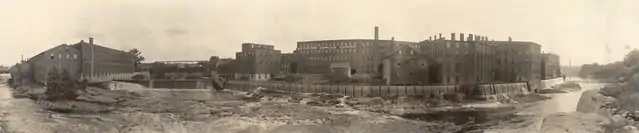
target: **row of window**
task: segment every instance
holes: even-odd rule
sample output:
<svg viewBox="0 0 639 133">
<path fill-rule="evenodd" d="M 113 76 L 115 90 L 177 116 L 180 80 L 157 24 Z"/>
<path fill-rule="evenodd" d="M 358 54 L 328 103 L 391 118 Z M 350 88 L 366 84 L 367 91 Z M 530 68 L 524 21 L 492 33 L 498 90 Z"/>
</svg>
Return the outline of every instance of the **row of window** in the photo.
<svg viewBox="0 0 639 133">
<path fill-rule="evenodd" d="M 300 44 L 299 48 L 304 49 L 306 49 L 310 47 L 332 47 L 349 46 L 355 46 L 359 44 L 362 46 L 367 47 L 372 45 L 372 43 L 367 41 L 363 41 L 359 42 L 335 42 L 317 43 L 306 43 Z"/>
<path fill-rule="evenodd" d="M 63 54 L 61 53 L 57 54 L 57 57 L 56 56 L 56 54 L 52 54 L 54 53 L 50 54 L 50 59 L 77 59 L 77 54 Z"/>
<path fill-rule="evenodd" d="M 238 54 L 235 55 L 238 56 L 249 56 L 254 54 L 254 52 L 242 52 Z M 261 57 L 269 57 L 273 56 L 272 54 L 264 53 L 258 53 L 258 56 Z"/>
<path fill-rule="evenodd" d="M 317 49 L 305 50 L 301 50 L 300 53 L 305 54 L 326 54 L 343 53 L 352 53 L 356 52 L 356 49 L 352 48 L 347 48 L 349 49 Z M 359 51 L 363 53 L 368 53 L 372 51 L 369 49 L 359 49 Z"/>
</svg>

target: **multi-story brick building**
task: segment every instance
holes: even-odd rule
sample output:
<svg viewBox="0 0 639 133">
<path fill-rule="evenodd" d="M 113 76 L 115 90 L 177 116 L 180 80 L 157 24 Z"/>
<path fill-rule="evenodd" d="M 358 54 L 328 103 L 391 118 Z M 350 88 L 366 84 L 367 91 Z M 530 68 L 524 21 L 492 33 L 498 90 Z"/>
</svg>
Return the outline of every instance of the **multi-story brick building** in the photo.
<svg viewBox="0 0 639 133">
<path fill-rule="evenodd" d="M 492 82 L 494 78 L 493 74 L 494 66 L 492 62 L 494 58 L 494 45 L 490 43 L 486 37 L 470 34 L 467 36 L 461 33 L 458 41 L 456 38 L 455 33 L 451 33 L 451 39 L 447 39 L 440 34 L 437 36 L 429 37 L 429 39 L 421 42 L 421 51 L 428 56 L 434 59 L 433 65 L 437 65 L 431 69 L 432 76 L 431 83 L 453 84 L 478 83 Z"/>
<path fill-rule="evenodd" d="M 430 84 L 431 75 L 429 73 L 429 69 L 431 66 L 429 58 L 423 55 L 415 49 L 406 45 L 404 45 L 397 48 L 383 57 L 384 58 L 382 68 L 382 79 L 386 85 L 411 85 Z"/>
<path fill-rule="evenodd" d="M 97 45 L 93 43 L 93 38 L 90 38 L 88 43 L 83 41 L 72 45 L 63 44 L 47 50 L 35 56 L 20 64 L 23 67 L 19 67 L 27 70 L 19 70 L 23 72 L 22 77 L 41 83 L 45 83 L 51 70 L 55 69 L 59 71 L 67 71 L 71 78 L 77 81 L 100 82 L 109 81 L 115 79 L 127 79 L 133 77 L 135 70 L 135 66 L 134 55 L 130 54 L 127 52 L 113 49 Z"/>
<path fill-rule="evenodd" d="M 542 66 L 541 71 L 542 75 L 542 79 L 549 79 L 556 78 L 562 76 L 562 73 L 560 69 L 560 59 L 558 55 L 557 54 L 549 53 L 545 53 L 543 54 L 542 55 Z"/>
<path fill-rule="evenodd" d="M 496 57 L 496 61 L 499 67 L 498 66 L 496 77 L 497 80 L 507 82 L 513 82 L 528 81 L 537 80 L 541 79 L 541 64 L 542 60 L 541 51 L 541 46 L 533 42 L 522 42 L 512 41 L 510 38 L 509 41 L 495 41 L 497 53 Z"/>
<path fill-rule="evenodd" d="M 330 72 L 330 64 L 342 62 L 350 62 L 351 68 L 355 75 L 367 75 L 371 76 L 380 73 L 377 68 L 378 66 L 382 64 L 383 56 L 391 51 L 400 45 L 407 45 L 416 49 L 420 46 L 416 42 L 396 41 L 394 39 L 388 40 L 379 40 L 377 26 L 375 29 L 375 39 L 355 39 L 308 41 L 298 42 L 296 52 L 301 56 L 306 58 L 302 63 L 301 61 L 299 72 L 301 73 L 314 74 L 325 74 Z"/>
<path fill-rule="evenodd" d="M 236 62 L 238 67 L 236 67 L 236 78 L 242 78 L 252 80 L 267 80 L 276 74 L 279 74 L 281 71 L 281 50 L 275 50 L 273 45 L 269 45 L 249 43 L 243 43 L 242 46 L 242 51 L 236 53 Z"/>
</svg>

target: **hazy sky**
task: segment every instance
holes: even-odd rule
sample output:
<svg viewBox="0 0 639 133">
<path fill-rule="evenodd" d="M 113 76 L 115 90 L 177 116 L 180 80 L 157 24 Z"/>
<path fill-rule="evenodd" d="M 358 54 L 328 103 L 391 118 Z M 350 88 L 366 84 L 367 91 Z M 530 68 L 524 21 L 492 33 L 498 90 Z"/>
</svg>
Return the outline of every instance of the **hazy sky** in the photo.
<svg viewBox="0 0 639 133">
<path fill-rule="evenodd" d="M 63 43 L 71 44 L 94 37 L 96 43 L 118 49 L 139 48 L 148 60 L 205 60 L 214 55 L 225 57 L 233 57 L 235 52 L 240 50 L 240 44 L 246 42 L 271 44 L 286 52 L 291 52 L 295 47 L 297 41 L 336 39 L 373 38 L 373 26 L 380 26 L 380 38 L 387 39 L 394 36 L 396 40 L 409 41 L 420 41 L 440 32 L 447 36 L 452 32 L 481 34 L 496 40 L 506 40 L 510 36 L 514 40 L 533 41 L 541 44 L 545 51 L 559 54 L 565 66 L 571 59 L 573 65 L 595 62 L 607 62 L 607 57 L 611 60 L 618 60 L 627 52 L 626 45 L 632 48 L 639 47 L 639 20 L 639 1 L 633 0 L 313 0 L 119 0 L 0 0 L 0 64 L 10 65 L 20 60 L 22 53 L 26 58 Z M 606 55 L 606 44 L 610 46 L 611 55 Z"/>
</svg>

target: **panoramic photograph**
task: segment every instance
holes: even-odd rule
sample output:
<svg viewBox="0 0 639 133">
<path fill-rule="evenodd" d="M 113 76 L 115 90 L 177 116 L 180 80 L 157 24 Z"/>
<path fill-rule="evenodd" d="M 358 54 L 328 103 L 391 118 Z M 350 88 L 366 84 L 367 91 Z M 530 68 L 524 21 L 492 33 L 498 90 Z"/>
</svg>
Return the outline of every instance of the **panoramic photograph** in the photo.
<svg viewBox="0 0 639 133">
<path fill-rule="evenodd" d="M 533 1 L 487 0 L 237 0 L 0 0 L 0 119 L 0 133 L 639 133 L 639 73 L 639 21 L 639 0 L 537 0 Z"/>
</svg>

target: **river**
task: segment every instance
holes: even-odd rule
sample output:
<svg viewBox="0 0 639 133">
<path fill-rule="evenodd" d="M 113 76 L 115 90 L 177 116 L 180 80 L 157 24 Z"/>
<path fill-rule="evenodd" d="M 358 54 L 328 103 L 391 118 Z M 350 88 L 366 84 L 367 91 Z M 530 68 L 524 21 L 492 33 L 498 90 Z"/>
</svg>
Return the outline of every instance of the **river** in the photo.
<svg viewBox="0 0 639 133">
<path fill-rule="evenodd" d="M 12 97 L 10 88 L 1 82 L 6 81 L 7 75 L 3 75 L 0 79 L 0 111 L 0 133 L 8 132 L 31 133 L 64 132 L 178 132 L 226 132 L 230 133 L 239 132 L 255 133 L 270 132 L 328 132 L 346 133 L 355 132 L 423 132 L 451 132 L 455 126 L 438 123 L 433 121 L 411 120 L 389 115 L 349 109 L 337 109 L 322 107 L 312 107 L 289 104 L 258 103 L 254 104 L 237 104 L 241 106 L 259 106 L 259 110 L 247 115 L 255 115 L 259 117 L 241 117 L 237 115 L 194 122 L 176 121 L 176 119 L 184 119 L 177 116 L 168 114 L 148 113 L 119 113 L 97 114 L 60 114 L 44 110 L 30 99 L 16 99 Z M 548 117 L 554 118 L 559 113 L 575 113 L 582 92 L 593 89 L 599 89 L 604 84 L 588 82 L 578 79 L 569 79 L 579 82 L 583 89 L 578 91 L 558 94 L 546 94 L 553 99 L 532 103 L 522 104 L 512 108 L 505 108 L 494 110 L 499 112 L 486 112 L 464 113 L 473 115 L 458 115 L 462 116 L 471 117 L 476 121 L 484 121 L 492 124 L 485 124 L 479 123 L 471 127 L 472 129 L 490 126 L 485 132 L 525 132 L 529 133 L 544 132 L 557 132 L 552 129 L 565 129 L 561 125 L 557 126 L 556 121 L 570 121 L 560 119 L 548 120 Z M 298 116 L 297 124 L 301 121 L 318 121 L 327 120 L 331 121 L 313 125 L 288 125 L 275 116 L 287 119 L 294 119 Z M 158 90 L 153 93 L 165 93 Z M 262 118 L 270 115 L 274 118 Z M 489 117 L 484 115 L 499 115 Z M 438 117 L 428 116 L 433 119 Z"/>
</svg>

